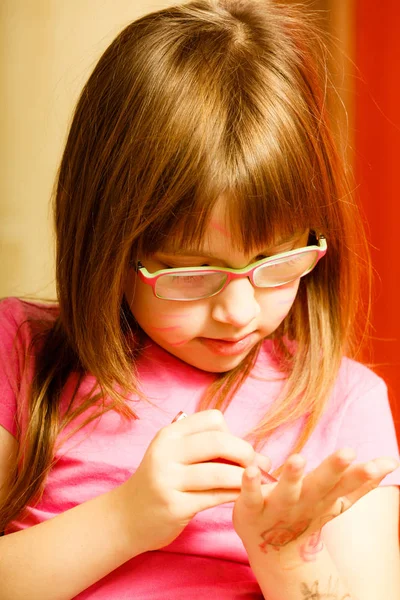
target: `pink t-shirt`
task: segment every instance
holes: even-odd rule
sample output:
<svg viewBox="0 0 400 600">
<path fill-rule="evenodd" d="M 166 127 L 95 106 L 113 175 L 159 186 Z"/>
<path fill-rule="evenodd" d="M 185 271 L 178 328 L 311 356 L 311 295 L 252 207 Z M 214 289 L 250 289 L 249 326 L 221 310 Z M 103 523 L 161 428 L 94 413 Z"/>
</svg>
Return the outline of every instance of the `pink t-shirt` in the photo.
<svg viewBox="0 0 400 600">
<path fill-rule="evenodd" d="M 182 410 L 189 414 L 195 412 L 203 392 L 214 377 L 183 362 L 149 340 L 137 366 L 142 388 L 151 404 L 133 397 L 129 400 L 139 419 L 128 422 L 111 410 L 59 446 L 56 462 L 48 477 L 44 494 L 38 505 L 29 507 L 26 519 L 9 523 L 8 533 L 37 524 L 111 489 L 125 481 L 136 469 L 153 437 Z M 226 504 L 198 514 L 174 542 L 161 550 L 142 554 L 129 561 L 76 597 L 80 600 L 88 599 L 101 600 L 179 600 L 194 595 L 212 600 L 264 598 L 249 565 L 244 547 L 232 527 L 232 504 Z M 385 384 L 378 376 L 361 364 L 344 359 L 336 384 L 320 422 L 302 452 L 307 461 L 307 469 L 311 470 L 336 449 L 353 446 L 360 462 L 380 456 L 398 457 L 398 447 Z M 27 318 L 53 319 L 57 309 L 51 309 L 14 299 L 7 299 L 0 304 L 0 424 L 16 437 L 27 428 L 24 404 L 32 372 L 31 358 L 26 356 L 32 334 Z M 246 381 L 224 413 L 232 434 L 243 437 L 265 415 L 281 386 L 268 352 L 269 343 L 265 342 L 252 375 Z M 300 420 L 293 425 L 280 428 L 265 445 L 263 452 L 272 458 L 273 468 L 280 467 L 305 421 Z M 62 398 L 63 407 L 68 404 L 74 385 L 73 376 L 65 388 Z M 399 469 L 384 480 L 383 485 L 400 485 Z M 78 392 L 81 396 L 93 385 L 93 377 L 87 376 Z"/>
</svg>

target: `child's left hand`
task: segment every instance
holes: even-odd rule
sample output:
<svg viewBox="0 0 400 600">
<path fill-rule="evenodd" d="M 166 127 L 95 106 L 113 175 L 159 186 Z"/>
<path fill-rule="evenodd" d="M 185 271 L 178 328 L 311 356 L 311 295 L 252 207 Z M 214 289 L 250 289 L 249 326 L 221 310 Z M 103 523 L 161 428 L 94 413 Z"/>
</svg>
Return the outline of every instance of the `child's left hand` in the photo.
<svg viewBox="0 0 400 600">
<path fill-rule="evenodd" d="M 385 476 L 397 468 L 398 464 L 394 459 L 379 458 L 364 464 L 351 464 L 356 457 L 352 449 L 343 449 L 326 458 L 315 470 L 304 476 L 305 460 L 299 455 L 292 455 L 285 463 L 278 483 L 261 485 L 261 475 L 259 469 L 254 466 L 247 467 L 243 475 L 242 491 L 234 506 L 233 517 L 233 524 L 237 533 L 241 538 L 248 552 L 259 548 L 263 553 L 272 555 L 284 548 L 297 547 L 297 553 L 306 560 L 306 551 L 316 554 L 321 547 L 319 533 L 324 524 L 333 519 L 349 508 L 362 497 L 376 487 Z"/>
</svg>

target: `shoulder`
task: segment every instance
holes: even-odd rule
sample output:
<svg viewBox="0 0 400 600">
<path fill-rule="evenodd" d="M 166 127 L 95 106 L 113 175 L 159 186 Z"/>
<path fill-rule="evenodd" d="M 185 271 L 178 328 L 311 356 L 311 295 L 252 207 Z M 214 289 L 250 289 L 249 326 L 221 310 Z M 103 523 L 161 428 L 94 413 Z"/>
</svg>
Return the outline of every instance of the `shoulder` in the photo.
<svg viewBox="0 0 400 600">
<path fill-rule="evenodd" d="M 344 397 L 351 395 L 359 396 L 374 390 L 386 393 L 387 389 L 384 380 L 367 365 L 345 357 L 342 361 L 338 374 L 335 387 L 335 391 Z"/>
<path fill-rule="evenodd" d="M 26 301 L 15 298 L 7 298 L 0 301 L 0 424 L 14 436 L 18 432 L 15 418 L 18 402 L 23 402 L 28 385 L 33 375 L 35 359 L 35 353 L 32 343 L 37 334 L 47 330 L 58 314 L 56 305 L 49 305 L 42 303 Z"/>
<path fill-rule="evenodd" d="M 339 373 L 337 389 L 338 393 L 334 394 L 335 413 L 333 418 L 339 426 L 337 432 L 337 447 L 352 447 L 357 451 L 357 462 L 365 462 L 381 457 L 392 457 L 398 461 L 399 457 L 399 450 L 392 408 L 388 395 L 388 390 L 385 381 L 370 368 L 353 360 L 344 359 Z M 400 469 L 397 469 L 384 478 L 380 486 L 400 485 Z"/>
<path fill-rule="evenodd" d="M 56 304 L 48 304 L 11 297 L 0 300 L 0 352 L 2 356 L 3 365 L 5 357 L 10 358 L 23 354 L 26 351 L 35 335 L 48 328 L 51 323 L 53 323 L 58 313 L 58 308 Z"/>
<path fill-rule="evenodd" d="M 329 414 L 340 420 L 353 414 L 359 417 L 364 413 L 370 416 L 377 413 L 381 410 L 387 411 L 389 407 L 388 393 L 387 386 L 384 380 L 368 366 L 349 358 L 343 358 L 338 374 L 327 404 L 325 410 Z"/>
<path fill-rule="evenodd" d="M 23 300 L 15 297 L 0 299 L 0 324 L 1 330 L 14 330 L 16 333 L 24 324 L 31 325 L 35 323 L 54 321 L 58 313 L 58 305 L 54 303 L 47 303 Z"/>
<path fill-rule="evenodd" d="M 332 424 L 334 423 L 338 433 L 339 446 L 349 446 L 356 447 L 360 459 L 368 460 L 377 456 L 398 456 L 395 428 L 386 384 L 383 379 L 367 366 L 353 360 L 343 359 L 335 387 L 325 414 Z"/>
</svg>

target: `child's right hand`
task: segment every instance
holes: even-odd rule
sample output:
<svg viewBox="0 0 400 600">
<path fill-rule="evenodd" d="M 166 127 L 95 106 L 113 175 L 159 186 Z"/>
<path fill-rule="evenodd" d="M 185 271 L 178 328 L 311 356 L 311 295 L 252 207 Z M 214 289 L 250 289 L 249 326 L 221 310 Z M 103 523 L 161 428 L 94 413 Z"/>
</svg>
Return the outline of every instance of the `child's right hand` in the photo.
<svg viewBox="0 0 400 600">
<path fill-rule="evenodd" d="M 154 550 L 166 546 L 174 540 L 198 512 L 223 503 L 235 501 L 239 497 L 244 468 L 254 464 L 266 472 L 271 466 L 268 458 L 256 453 L 249 443 L 231 434 L 221 412 L 217 410 L 209 410 L 193 414 L 186 418 L 168 425 L 158 432 L 148 448 L 138 469 L 119 489 L 121 502 L 119 506 L 127 526 L 127 532 L 137 553 Z M 206 462 L 219 457 L 239 464 L 239 466 L 215 462 Z"/>
</svg>

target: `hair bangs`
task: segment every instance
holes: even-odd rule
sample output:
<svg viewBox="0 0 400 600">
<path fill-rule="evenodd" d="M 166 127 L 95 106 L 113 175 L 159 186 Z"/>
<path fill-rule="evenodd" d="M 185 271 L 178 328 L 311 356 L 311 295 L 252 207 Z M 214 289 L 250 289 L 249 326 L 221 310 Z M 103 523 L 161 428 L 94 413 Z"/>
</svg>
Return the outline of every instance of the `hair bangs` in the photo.
<svg viewBox="0 0 400 600">
<path fill-rule="evenodd" d="M 273 170 L 264 164 L 257 165 L 242 183 L 229 193 L 225 206 L 227 222 L 232 235 L 232 245 L 248 254 L 255 252 L 261 248 L 277 245 L 284 240 L 288 240 L 306 230 L 319 230 L 325 219 L 320 213 L 321 203 L 317 204 L 314 191 L 314 199 L 303 185 L 289 186 L 286 170 L 291 170 L 292 176 L 295 171 L 295 165 L 291 167 L 289 155 L 279 156 L 275 153 Z M 307 166 L 301 173 L 302 178 L 306 176 Z"/>
<path fill-rule="evenodd" d="M 148 255 L 165 248 L 171 251 L 176 249 L 201 247 L 204 241 L 206 230 L 213 217 L 214 209 L 222 202 L 223 219 L 231 235 L 230 240 L 233 247 L 247 253 L 275 245 L 283 239 L 288 239 L 307 229 L 323 230 L 329 220 L 326 209 L 332 199 L 332 190 L 327 186 L 326 167 L 323 153 L 318 154 L 312 151 L 315 147 L 305 126 L 294 117 L 286 105 L 278 115 L 263 116 L 263 122 L 242 122 L 242 129 L 238 131 L 234 142 L 223 135 L 217 144 L 204 148 L 204 157 L 198 155 L 195 161 L 179 165 L 179 170 L 184 171 L 189 184 L 182 195 L 182 190 L 164 180 L 160 189 L 169 190 L 169 209 L 150 223 L 141 237 L 140 248 Z M 262 126 L 264 122 L 269 122 L 269 130 Z M 218 174 L 213 166 L 218 164 Z M 165 204 L 165 200 L 160 199 L 160 204 Z"/>
</svg>

